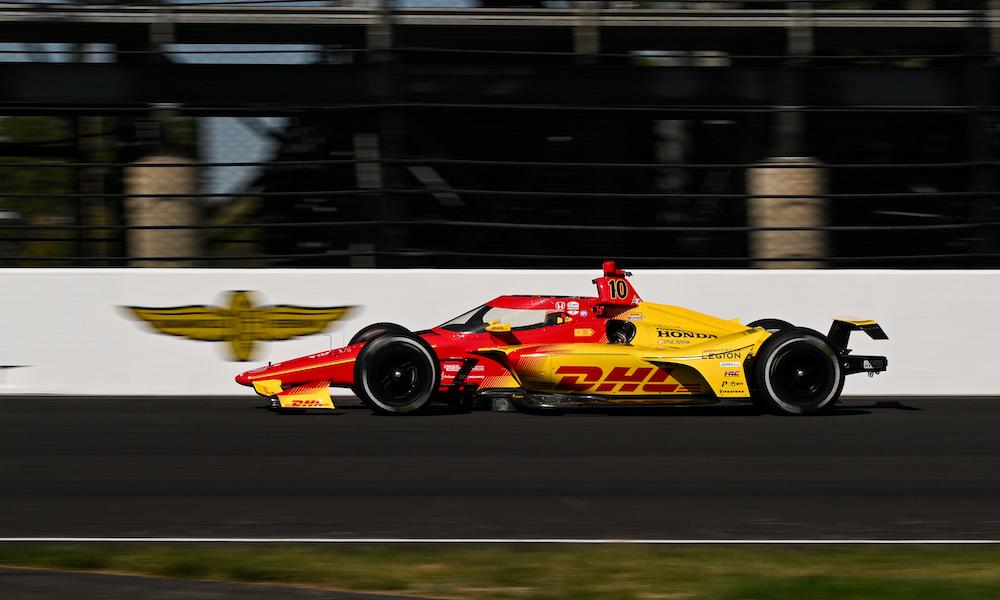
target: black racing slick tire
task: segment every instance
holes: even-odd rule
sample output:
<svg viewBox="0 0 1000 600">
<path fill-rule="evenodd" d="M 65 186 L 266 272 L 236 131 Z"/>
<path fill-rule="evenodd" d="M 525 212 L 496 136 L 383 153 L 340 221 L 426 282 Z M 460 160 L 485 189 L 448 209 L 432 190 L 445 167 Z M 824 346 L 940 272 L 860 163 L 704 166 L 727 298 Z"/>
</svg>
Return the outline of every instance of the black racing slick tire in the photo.
<svg viewBox="0 0 1000 600">
<path fill-rule="evenodd" d="M 752 321 L 753 322 L 747 324 L 747 328 L 760 327 L 771 333 L 787 329 L 791 329 L 795 327 L 792 323 L 779 319 L 769 318 Z"/>
<path fill-rule="evenodd" d="M 440 366 L 434 351 L 427 342 L 418 336 L 407 332 L 384 334 L 367 343 L 361 350 L 355 363 L 353 388 L 360 399 L 376 413 L 394 415 L 412 414 L 421 410 L 429 405 L 439 385 L 440 379 Z"/>
<path fill-rule="evenodd" d="M 752 371 L 754 402 L 770 412 L 792 415 L 805 415 L 817 413 L 833 405 L 839 397 L 844 385 L 845 375 L 836 352 L 822 335 L 812 330 L 803 328 L 792 328 L 779 331 L 766 340 L 753 360 Z"/>
<path fill-rule="evenodd" d="M 410 333 L 408 329 L 398 324 L 387 322 L 379 322 L 367 326 L 358 331 L 351 339 L 348 345 L 352 345 L 364 342 L 369 342 L 379 337 L 388 333 Z"/>
<path fill-rule="evenodd" d="M 360 343 L 366 343 L 388 333 L 410 333 L 410 331 L 401 325 L 389 322 L 378 322 L 364 327 L 355 334 L 351 339 L 348 345 L 352 345 Z M 356 385 L 352 385 L 351 389 L 354 394 L 360 398 L 361 394 Z"/>
</svg>

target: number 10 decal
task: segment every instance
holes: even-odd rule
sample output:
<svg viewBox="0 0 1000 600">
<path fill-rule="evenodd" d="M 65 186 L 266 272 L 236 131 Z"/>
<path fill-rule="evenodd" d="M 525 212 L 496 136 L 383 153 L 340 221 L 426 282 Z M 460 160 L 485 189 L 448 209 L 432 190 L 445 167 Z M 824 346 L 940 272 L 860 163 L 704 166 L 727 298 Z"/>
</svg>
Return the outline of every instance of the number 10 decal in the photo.
<svg viewBox="0 0 1000 600">
<path fill-rule="evenodd" d="M 625 281 L 621 279 L 613 279 L 608 281 L 610 298 L 613 299 L 626 299 L 628 291 Z"/>
</svg>

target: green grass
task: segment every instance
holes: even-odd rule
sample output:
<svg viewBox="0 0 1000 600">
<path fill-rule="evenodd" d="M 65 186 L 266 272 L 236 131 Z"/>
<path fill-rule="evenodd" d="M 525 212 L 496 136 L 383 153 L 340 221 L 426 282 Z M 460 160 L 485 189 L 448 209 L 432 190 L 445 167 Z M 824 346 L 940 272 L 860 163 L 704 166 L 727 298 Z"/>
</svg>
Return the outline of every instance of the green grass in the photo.
<svg viewBox="0 0 1000 600">
<path fill-rule="evenodd" d="M 98 545 L 0 544 L 0 564 L 84 570 L 96 570 L 247 582 L 291 583 L 363 591 L 383 591 L 451 598 L 546 599 L 593 598 L 667 600 L 1000 600 L 1000 546 L 626 546 L 547 545 L 539 546 L 481 545 L 217 545 L 207 544 L 161 545 L 115 544 Z"/>
</svg>

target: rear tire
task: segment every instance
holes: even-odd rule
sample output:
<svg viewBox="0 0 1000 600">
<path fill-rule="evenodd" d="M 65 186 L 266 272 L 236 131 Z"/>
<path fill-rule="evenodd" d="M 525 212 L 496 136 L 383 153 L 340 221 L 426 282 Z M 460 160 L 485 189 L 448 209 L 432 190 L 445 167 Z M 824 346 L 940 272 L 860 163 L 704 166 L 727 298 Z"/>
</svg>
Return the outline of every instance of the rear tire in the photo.
<svg viewBox="0 0 1000 600">
<path fill-rule="evenodd" d="M 353 388 L 361 400 L 377 413 L 395 415 L 415 413 L 429 405 L 438 387 L 440 380 L 440 365 L 432 348 L 419 336 L 407 333 L 387 333 L 367 343 L 362 349 L 355 363 Z"/>
<path fill-rule="evenodd" d="M 760 327 L 771 333 L 793 328 L 795 327 L 792 323 L 779 319 L 768 318 L 764 319 L 759 319 L 747 324 L 747 328 Z"/>
<path fill-rule="evenodd" d="M 812 330 L 801 328 L 792 328 L 779 331 L 766 340 L 757 356 L 753 359 L 752 374 L 754 400 L 757 405 L 771 412 L 793 415 L 805 415 L 819 412 L 836 403 L 843 388 L 845 376 L 836 353 L 823 336 Z"/>
</svg>

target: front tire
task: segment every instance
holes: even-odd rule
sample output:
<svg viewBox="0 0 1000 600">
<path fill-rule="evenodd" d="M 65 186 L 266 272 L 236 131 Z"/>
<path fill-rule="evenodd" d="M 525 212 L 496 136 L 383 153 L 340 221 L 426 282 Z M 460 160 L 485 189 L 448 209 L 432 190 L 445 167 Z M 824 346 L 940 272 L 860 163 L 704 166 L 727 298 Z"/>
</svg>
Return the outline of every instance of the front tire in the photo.
<svg viewBox="0 0 1000 600">
<path fill-rule="evenodd" d="M 804 415 L 817 413 L 834 404 L 839 397 L 846 379 L 836 352 L 822 336 L 814 331 L 802 328 L 793 328 L 779 331 L 766 340 L 753 360 L 752 374 L 754 398 L 760 406 L 772 412 L 794 415 Z"/>
<path fill-rule="evenodd" d="M 368 343 L 384 335 L 391 333 L 399 333 L 410 334 L 409 330 L 402 326 L 391 322 L 378 322 L 364 327 L 356 333 L 352 337 L 347 345 L 352 345 L 360 343 Z M 356 384 L 351 386 L 351 390 L 357 397 L 361 398 L 361 393 Z"/>
<path fill-rule="evenodd" d="M 352 345 L 364 342 L 369 342 L 388 333 L 410 333 L 408 329 L 398 324 L 387 322 L 379 322 L 367 326 L 358 331 L 351 339 L 348 345 Z"/>
<path fill-rule="evenodd" d="M 383 414 L 411 414 L 419 411 L 429 404 L 440 383 L 440 366 L 432 349 L 421 337 L 409 333 L 387 333 L 367 343 L 362 349 L 355 363 L 354 382 L 353 388 L 360 399 L 374 411 Z"/>
</svg>

